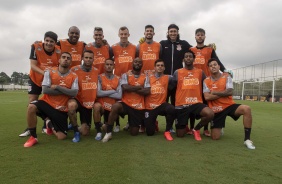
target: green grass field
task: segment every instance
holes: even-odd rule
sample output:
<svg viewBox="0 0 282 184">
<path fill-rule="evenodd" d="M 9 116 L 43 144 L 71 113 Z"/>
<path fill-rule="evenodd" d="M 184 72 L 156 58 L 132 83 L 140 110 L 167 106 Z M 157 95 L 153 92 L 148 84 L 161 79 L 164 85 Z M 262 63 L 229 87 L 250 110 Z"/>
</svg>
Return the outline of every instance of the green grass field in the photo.
<svg viewBox="0 0 282 184">
<path fill-rule="evenodd" d="M 250 105 L 252 109 L 253 119 L 252 139 L 257 150 L 249 150 L 243 144 L 243 133 L 242 118 L 236 122 L 228 118 L 226 124 L 225 133 L 221 140 L 215 142 L 205 136 L 201 142 L 197 142 L 189 135 L 183 138 L 176 138 L 171 142 L 164 140 L 163 133 L 165 126 L 163 118 L 159 118 L 160 132 L 151 138 L 143 134 L 133 137 L 127 132 L 122 131 L 113 135 L 113 139 L 107 143 L 101 143 L 94 139 L 95 133 L 92 127 L 91 136 L 83 137 L 80 143 L 71 143 L 73 132 L 69 132 L 68 139 L 61 141 L 56 140 L 55 136 L 48 136 L 41 133 L 42 120 L 38 122 L 38 135 L 39 143 L 31 148 L 24 148 L 23 145 L 27 138 L 21 138 L 17 136 L 26 128 L 26 116 L 27 96 L 26 92 L 18 91 L 12 92 L 0 92 L 1 114 L 0 119 L 1 123 L 0 136 L 1 143 L 0 150 L 0 183 L 101 183 L 132 183 L 136 184 L 143 183 L 180 183 L 266 183 L 270 184 L 277 183 L 282 183 L 282 141 L 281 137 L 282 123 L 282 118 L 281 114 L 282 104 L 262 102 L 238 101 L 238 103 Z M 125 125 L 126 120 L 121 120 L 121 127 Z"/>
</svg>

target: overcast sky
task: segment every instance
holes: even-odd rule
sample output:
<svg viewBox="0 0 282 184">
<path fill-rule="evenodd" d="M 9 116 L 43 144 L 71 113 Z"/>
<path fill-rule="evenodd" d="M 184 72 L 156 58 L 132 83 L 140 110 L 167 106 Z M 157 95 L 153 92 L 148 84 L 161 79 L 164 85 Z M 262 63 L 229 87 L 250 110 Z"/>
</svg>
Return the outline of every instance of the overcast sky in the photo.
<svg viewBox="0 0 282 184">
<path fill-rule="evenodd" d="M 178 25 L 180 29 L 180 38 L 187 41 L 192 45 L 196 44 L 194 36 L 195 29 L 200 28 L 205 28 L 207 37 L 205 43 L 216 43 L 217 47 L 216 51 L 220 59 L 227 69 L 232 69 L 282 58 L 281 43 L 282 45 L 282 21 L 281 14 L 282 0 L 267 1 L 257 0 L 214 0 L 210 1 L 206 0 L 92 0 L 47 0 L 43 1 L 37 0 L 5 0 L 1 1 L 0 12 L 0 22 L 1 28 L 0 41 L 1 45 L 0 54 L 0 72 L 3 71 L 10 75 L 13 71 L 29 73 L 29 65 L 30 45 L 36 40 L 43 40 L 44 33 L 47 31 L 53 31 L 57 33 L 60 39 L 67 38 L 67 34 L 69 26 L 76 26 L 80 28 L 81 32 L 80 40 L 88 43 L 93 41 L 93 28 L 96 26 L 103 27 L 105 37 L 111 45 L 119 41 L 118 34 L 119 26 L 128 26 L 130 33 L 129 41 L 136 45 L 144 32 L 144 26 L 151 23 L 155 28 L 155 35 L 154 40 L 159 41 L 165 39 L 168 25 L 174 23 Z"/>
</svg>

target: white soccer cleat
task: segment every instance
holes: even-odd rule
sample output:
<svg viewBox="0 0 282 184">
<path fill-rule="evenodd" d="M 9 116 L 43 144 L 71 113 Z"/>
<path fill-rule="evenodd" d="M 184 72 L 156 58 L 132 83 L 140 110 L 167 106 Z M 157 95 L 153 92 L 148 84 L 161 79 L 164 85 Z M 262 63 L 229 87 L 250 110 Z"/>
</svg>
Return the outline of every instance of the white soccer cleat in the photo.
<svg viewBox="0 0 282 184">
<path fill-rule="evenodd" d="M 116 125 L 113 131 L 113 132 L 117 132 L 116 133 L 120 131 L 120 126 L 117 125 L 117 127 Z"/>
<path fill-rule="evenodd" d="M 103 143 L 107 142 L 112 139 L 112 133 L 106 133 L 103 139 L 102 140 Z"/>
<path fill-rule="evenodd" d="M 30 132 L 27 128 L 24 132 L 19 135 L 19 137 L 26 137 L 30 135 Z"/>
<path fill-rule="evenodd" d="M 244 143 L 248 149 L 255 149 L 255 147 L 252 141 L 248 139 L 249 140 L 244 141 Z"/>
<path fill-rule="evenodd" d="M 102 133 L 100 132 L 99 131 L 96 135 L 95 140 L 100 141 L 102 138 Z"/>
</svg>

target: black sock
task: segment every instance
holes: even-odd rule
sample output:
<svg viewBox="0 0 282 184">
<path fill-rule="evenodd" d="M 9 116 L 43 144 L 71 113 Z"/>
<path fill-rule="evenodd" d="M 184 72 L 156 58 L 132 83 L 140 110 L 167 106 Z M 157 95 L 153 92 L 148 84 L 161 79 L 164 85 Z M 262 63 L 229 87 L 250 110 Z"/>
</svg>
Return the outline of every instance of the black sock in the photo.
<svg viewBox="0 0 282 184">
<path fill-rule="evenodd" d="M 119 116 L 116 120 L 116 126 L 120 126 Z"/>
<path fill-rule="evenodd" d="M 244 140 L 245 142 L 248 138 L 250 141 L 251 128 L 245 128 L 247 127 L 244 128 L 245 136 Z"/>
<path fill-rule="evenodd" d="M 53 127 L 52 122 L 50 120 L 48 123 L 48 128 L 52 129 Z M 47 119 L 47 121 L 48 121 L 48 120 Z M 47 125 L 47 124 L 46 123 L 46 125 Z"/>
<path fill-rule="evenodd" d="M 78 126 L 76 125 L 77 126 L 73 126 L 74 133 L 78 132 Z"/>
<path fill-rule="evenodd" d="M 36 126 L 35 128 L 28 128 L 28 129 L 30 132 L 31 136 L 34 136 L 32 137 L 37 138 L 36 130 Z"/>
<path fill-rule="evenodd" d="M 111 133 L 113 128 L 113 125 L 108 125 L 107 123 L 107 133 Z"/>
<path fill-rule="evenodd" d="M 97 133 L 101 132 L 101 122 L 95 122 L 94 124 L 95 126 L 96 131 L 97 129 Z"/>
<path fill-rule="evenodd" d="M 204 126 L 204 130 L 208 130 L 208 124 Z"/>
<path fill-rule="evenodd" d="M 195 126 L 194 130 L 199 130 L 204 126 L 200 123 L 199 123 Z"/>
</svg>

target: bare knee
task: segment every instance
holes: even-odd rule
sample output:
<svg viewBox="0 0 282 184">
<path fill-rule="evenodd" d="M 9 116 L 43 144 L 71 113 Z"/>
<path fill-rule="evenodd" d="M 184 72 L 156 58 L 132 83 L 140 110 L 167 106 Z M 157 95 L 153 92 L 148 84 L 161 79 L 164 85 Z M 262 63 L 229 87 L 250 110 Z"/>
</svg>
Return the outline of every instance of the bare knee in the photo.
<svg viewBox="0 0 282 184">
<path fill-rule="evenodd" d="M 62 140 L 66 139 L 67 136 L 65 136 L 67 135 L 61 132 L 57 132 L 56 135 L 58 140 Z"/>
<path fill-rule="evenodd" d="M 219 140 L 221 136 L 221 129 L 219 128 L 213 128 L 215 129 L 211 129 L 211 139 L 214 140 Z"/>
<path fill-rule="evenodd" d="M 90 127 L 85 123 L 84 122 L 81 126 L 80 131 L 80 133 L 84 136 L 90 135 L 89 134 Z"/>
<path fill-rule="evenodd" d="M 37 107 L 33 104 L 29 104 L 28 107 L 28 113 L 36 113 L 37 111 Z"/>
</svg>

